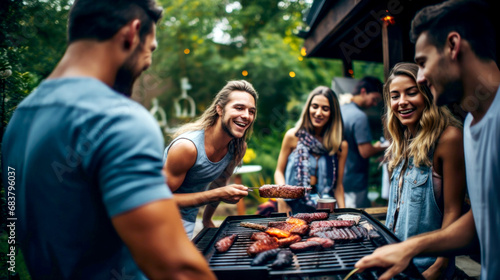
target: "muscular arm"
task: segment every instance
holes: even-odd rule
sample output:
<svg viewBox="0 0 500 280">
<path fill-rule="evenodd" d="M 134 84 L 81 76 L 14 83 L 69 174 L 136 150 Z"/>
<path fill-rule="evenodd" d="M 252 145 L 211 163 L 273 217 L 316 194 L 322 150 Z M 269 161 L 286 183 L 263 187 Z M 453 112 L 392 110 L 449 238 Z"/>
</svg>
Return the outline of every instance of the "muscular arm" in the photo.
<svg viewBox="0 0 500 280">
<path fill-rule="evenodd" d="M 446 228 L 460 217 L 465 194 L 466 184 L 462 134 L 458 128 L 452 127 L 448 127 L 443 131 L 435 151 L 434 160 L 434 166 L 437 172 L 442 174 L 443 180 L 443 189 L 444 206 L 442 228 Z M 427 278 L 434 276 L 439 276 L 439 270 L 445 269 L 448 259 L 440 257 L 436 261 L 431 267 L 422 274 Z"/>
<path fill-rule="evenodd" d="M 339 208 L 344 208 L 345 206 L 345 199 L 344 194 L 343 179 L 344 169 L 348 151 L 348 145 L 347 141 L 342 141 L 341 148 L 342 152 L 338 152 L 338 158 L 337 179 L 337 185 L 335 190 L 335 194 L 334 194 Z"/>
<path fill-rule="evenodd" d="M 164 167 L 164 169 L 167 179 L 167 184 L 170 188 L 173 191 L 177 190 L 182 184 L 189 169 L 195 164 L 197 155 L 196 148 L 192 142 L 184 139 L 180 139 L 170 147 Z M 242 197 L 248 194 L 246 187 L 239 185 L 233 185 L 222 188 L 216 188 L 201 192 L 191 193 L 174 193 L 174 199 L 178 206 L 181 207 L 199 206 L 223 200 L 230 201 L 238 200 Z"/>
<path fill-rule="evenodd" d="M 112 218 L 112 223 L 120 236 L 129 249 L 135 261 L 144 273 L 151 279 L 215 279 L 205 260 L 188 238 L 183 228 L 178 210 L 173 200 L 166 199 L 153 202 L 116 216 Z"/>
<path fill-rule="evenodd" d="M 283 185 L 286 183 L 285 178 L 285 172 L 289 156 L 292 151 L 296 148 L 298 139 L 295 135 L 296 130 L 292 128 L 286 132 L 285 136 L 284 136 L 281 148 L 279 155 L 276 169 L 274 175 L 275 184 L 279 185 Z M 278 212 L 288 212 L 290 209 L 286 203 L 283 199 L 277 199 L 278 203 Z"/>
<path fill-rule="evenodd" d="M 358 144 L 358 149 L 361 156 L 361 157 L 365 158 L 365 159 L 373 156 L 379 153 L 384 151 L 387 148 L 379 146 L 381 145 L 379 141 L 376 142 L 376 143 L 372 145 L 372 144 L 368 142 L 369 143 Z"/>
<path fill-rule="evenodd" d="M 443 133 L 436 149 L 436 155 L 442 164 L 443 188 L 444 208 L 442 228 L 444 228 L 451 224 L 460 217 L 465 194 L 466 184 L 462 134 L 458 128 L 452 127 L 448 127 Z"/>
<path fill-rule="evenodd" d="M 225 188 L 229 189 L 234 187 L 235 188 L 243 190 L 241 196 L 237 196 L 230 200 L 225 200 L 225 202 L 230 203 L 236 203 L 242 198 L 249 193 L 244 189 L 249 190 L 244 186 L 235 184 L 226 186 L 229 179 L 232 175 L 237 163 L 231 162 L 226 168 L 219 178 L 212 182 L 209 187 L 210 190 L 220 188 Z M 214 214 L 217 207 L 219 205 L 219 201 L 207 204 L 203 213 L 202 222 L 204 227 L 215 227 L 212 221 L 213 214 Z M 243 155 L 246 150 L 246 142 L 245 145 L 245 150 L 243 153 Z"/>
<path fill-rule="evenodd" d="M 355 264 L 355 267 L 360 268 L 359 273 L 371 267 L 383 267 L 388 268 L 386 272 L 378 278 L 384 280 L 390 279 L 405 269 L 413 257 L 423 253 L 432 253 L 441 255 L 448 254 L 470 253 L 477 245 L 475 225 L 472 212 L 470 209 L 468 212 L 446 228 L 418 235 L 408 239 L 400 243 L 384 246 L 375 250 L 374 253 L 363 258 Z"/>
</svg>

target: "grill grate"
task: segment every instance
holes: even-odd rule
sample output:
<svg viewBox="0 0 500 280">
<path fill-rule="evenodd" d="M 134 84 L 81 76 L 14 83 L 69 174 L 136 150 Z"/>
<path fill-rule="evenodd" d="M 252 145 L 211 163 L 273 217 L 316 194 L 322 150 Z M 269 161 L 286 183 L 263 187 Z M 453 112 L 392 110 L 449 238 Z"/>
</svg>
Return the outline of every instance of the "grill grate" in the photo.
<svg viewBox="0 0 500 280">
<path fill-rule="evenodd" d="M 361 258 L 372 253 L 378 246 L 371 241 L 366 239 L 360 242 L 343 243 L 336 243 L 334 248 L 296 253 L 291 267 L 280 269 L 272 269 L 269 264 L 265 266 L 250 266 L 253 258 L 247 255 L 246 249 L 254 242 L 249 237 L 258 230 L 246 228 L 239 225 L 243 221 L 266 225 L 271 221 L 285 221 L 287 216 L 279 215 L 268 218 L 255 216 L 229 216 L 223 223 L 218 230 L 212 229 L 204 233 L 200 233 L 193 241 L 204 254 L 211 268 L 215 272 L 219 279 L 284 279 L 341 279 L 353 269 L 356 262 Z M 361 221 L 367 221 L 372 224 L 379 234 L 389 243 L 393 243 L 398 240 L 380 224 L 363 211 L 352 209 L 349 213 L 342 209 L 341 213 L 332 213 L 329 219 L 334 219 L 340 214 L 348 213 L 361 215 Z M 238 238 L 229 250 L 224 253 L 216 253 L 214 243 L 224 236 L 238 233 Z M 355 275 L 349 279 L 377 279 L 379 272 L 373 270 Z M 400 275 L 394 279 L 422 279 L 414 267 L 412 273 Z M 307 236 L 302 238 L 307 239 Z"/>
</svg>

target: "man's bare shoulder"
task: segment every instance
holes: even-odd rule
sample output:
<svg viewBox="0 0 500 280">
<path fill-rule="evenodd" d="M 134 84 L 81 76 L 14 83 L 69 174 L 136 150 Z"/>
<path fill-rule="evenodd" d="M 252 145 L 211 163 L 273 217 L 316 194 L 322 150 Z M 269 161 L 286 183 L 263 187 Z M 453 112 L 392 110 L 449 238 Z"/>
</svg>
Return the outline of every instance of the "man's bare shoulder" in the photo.
<svg viewBox="0 0 500 280">
<path fill-rule="evenodd" d="M 196 162 L 197 154 L 197 149 L 195 145 L 191 140 L 185 139 L 178 139 L 171 145 L 168 151 L 167 160 L 169 162 L 174 162 L 180 166 L 187 166 L 191 167 Z"/>
</svg>

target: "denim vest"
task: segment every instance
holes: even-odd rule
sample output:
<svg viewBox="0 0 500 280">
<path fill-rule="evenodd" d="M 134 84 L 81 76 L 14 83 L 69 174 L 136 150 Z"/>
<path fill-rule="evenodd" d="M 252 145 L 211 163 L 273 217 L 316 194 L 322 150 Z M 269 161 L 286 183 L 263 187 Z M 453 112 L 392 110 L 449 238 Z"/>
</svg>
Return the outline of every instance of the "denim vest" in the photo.
<svg viewBox="0 0 500 280">
<path fill-rule="evenodd" d="M 396 211 L 398 200 L 398 188 L 401 172 L 404 165 L 404 160 L 393 170 L 390 183 L 389 203 L 387 212 L 386 225 L 402 242 L 412 236 L 435 230 L 440 229 L 442 225 L 443 215 L 438 206 L 434 195 L 432 175 L 432 168 L 428 166 L 424 166 L 416 167 L 413 163 L 413 158 L 411 158 L 403 176 L 401 199 L 399 212 L 396 224 L 394 224 Z M 434 263 L 436 259 L 435 257 L 420 257 L 413 260 L 420 272 L 424 271 Z"/>
</svg>

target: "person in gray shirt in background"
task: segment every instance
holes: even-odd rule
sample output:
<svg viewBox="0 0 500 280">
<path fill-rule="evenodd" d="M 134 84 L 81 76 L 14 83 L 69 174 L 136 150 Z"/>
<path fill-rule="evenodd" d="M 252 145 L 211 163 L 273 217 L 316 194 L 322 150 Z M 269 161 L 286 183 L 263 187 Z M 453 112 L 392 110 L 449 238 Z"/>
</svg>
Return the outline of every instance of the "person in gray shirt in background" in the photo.
<svg viewBox="0 0 500 280">
<path fill-rule="evenodd" d="M 380 80 L 374 77 L 366 76 L 358 82 L 353 92 L 352 102 L 341 106 L 341 111 L 344 124 L 344 137 L 348 144 L 348 154 L 344 172 L 343 184 L 345 191 L 345 204 L 346 208 L 359 208 L 370 207 L 371 205 L 367 195 L 368 191 L 369 158 L 386 149 L 378 142 L 372 145 L 372 136 L 367 115 L 361 108 L 369 108 L 377 105 L 382 99 L 382 84 Z"/>
</svg>

